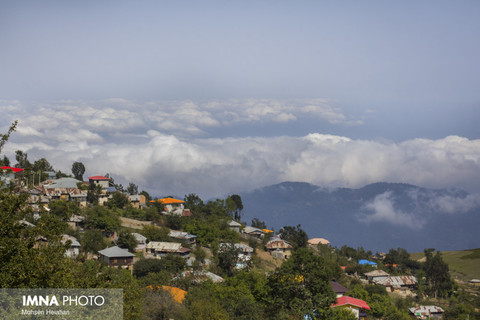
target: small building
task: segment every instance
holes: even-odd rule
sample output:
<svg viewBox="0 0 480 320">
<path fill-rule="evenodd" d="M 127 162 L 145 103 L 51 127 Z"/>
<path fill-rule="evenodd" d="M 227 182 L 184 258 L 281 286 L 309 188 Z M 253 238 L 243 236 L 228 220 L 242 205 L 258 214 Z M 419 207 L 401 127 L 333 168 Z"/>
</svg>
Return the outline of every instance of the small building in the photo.
<svg viewBox="0 0 480 320">
<path fill-rule="evenodd" d="M 313 238 L 308 240 L 308 244 L 312 246 L 317 246 L 321 244 L 322 245 L 329 245 L 330 243 L 331 242 L 323 238 Z"/>
<path fill-rule="evenodd" d="M 131 270 L 133 270 L 133 266 L 134 254 L 130 253 L 127 249 L 123 249 L 117 246 L 116 246 L 97 251 L 100 255 L 102 260 L 108 264 L 108 266 L 113 267 Z"/>
<path fill-rule="evenodd" d="M 70 226 L 75 230 L 83 230 L 85 217 L 78 215 L 73 214 L 68 220 L 67 222 L 69 226 Z"/>
<path fill-rule="evenodd" d="M 245 234 L 251 237 L 259 239 L 263 238 L 265 236 L 266 232 L 261 229 L 255 227 L 247 226 L 241 231 Z"/>
<path fill-rule="evenodd" d="M 180 240 L 189 245 L 195 245 L 196 243 L 196 236 L 188 233 L 186 232 L 180 231 L 170 230 L 169 235 L 169 237 L 179 240 Z"/>
<path fill-rule="evenodd" d="M 80 243 L 75 237 L 65 234 L 62 235 L 61 244 L 65 244 L 69 241 L 71 242 L 70 247 L 66 250 L 65 255 L 66 256 L 70 258 L 75 258 L 79 255 Z"/>
<path fill-rule="evenodd" d="M 151 203 L 159 203 L 164 206 L 164 210 L 162 213 L 166 215 L 176 215 L 183 216 L 184 208 L 185 210 L 184 203 L 186 203 L 182 200 L 177 199 L 173 198 L 163 198 L 161 199 L 151 200 Z"/>
<path fill-rule="evenodd" d="M 365 310 L 370 310 L 370 308 L 366 302 L 362 300 L 347 296 L 343 296 L 339 298 L 338 297 L 336 303 L 331 305 L 332 308 L 345 308 L 351 310 L 359 320 L 365 320 L 366 318 L 366 314 L 362 311 Z"/>
<path fill-rule="evenodd" d="M 444 311 L 441 307 L 435 306 L 429 305 L 431 306 L 420 306 L 412 308 L 409 308 L 410 313 L 418 319 L 434 319 L 438 320 L 443 318 Z"/>
<path fill-rule="evenodd" d="M 190 253 L 190 249 L 182 247 L 182 243 L 166 242 L 162 242 L 150 241 L 146 246 L 146 251 L 147 257 L 149 256 L 155 258 L 161 258 L 169 254 L 178 255 L 185 258 L 188 258 Z"/>
<path fill-rule="evenodd" d="M 265 246 L 266 251 L 268 252 L 273 256 L 280 259 L 288 259 L 288 258 L 291 254 L 292 248 L 293 250 L 293 245 L 278 236 L 268 242 Z"/>
<path fill-rule="evenodd" d="M 240 232 L 240 229 L 242 225 L 239 223 L 233 220 L 229 222 L 228 225 L 231 230 L 238 232 Z"/>
<path fill-rule="evenodd" d="M 233 247 L 238 250 L 238 258 L 236 266 L 237 269 L 242 269 L 246 267 L 248 262 L 249 261 L 250 261 L 254 250 L 253 248 L 245 244 L 241 243 L 235 243 L 234 242 Z M 219 251 L 223 252 L 223 251 L 227 250 L 232 247 L 232 243 L 220 243 L 219 246 Z"/>
<path fill-rule="evenodd" d="M 0 167 L 0 188 L 5 188 L 19 176 L 23 174 L 21 173 L 23 169 L 6 166 L 2 166 L 4 167 Z"/>
<path fill-rule="evenodd" d="M 403 292 L 408 293 L 415 289 L 417 285 L 417 280 L 415 276 L 390 276 L 373 281 L 374 284 L 382 285 L 386 287 L 387 292 Z"/>
<path fill-rule="evenodd" d="M 143 208 L 146 206 L 146 197 L 143 195 L 129 195 L 128 197 L 129 201 L 132 206 L 133 207 L 138 209 Z"/>
<path fill-rule="evenodd" d="M 331 281 L 331 285 L 333 290 L 335 293 L 337 298 L 343 297 L 345 293 L 349 291 L 350 290 L 339 283 L 335 281 Z"/>
<path fill-rule="evenodd" d="M 363 274 L 366 276 L 367 280 L 372 281 L 372 282 L 379 281 L 388 277 L 389 277 L 389 274 L 386 272 L 382 270 L 376 270 L 369 272 Z"/>
<path fill-rule="evenodd" d="M 135 249 L 135 251 L 143 251 L 146 247 L 146 242 L 147 238 L 144 236 L 138 233 L 132 233 L 137 243 L 137 245 Z"/>
<path fill-rule="evenodd" d="M 93 176 L 88 178 L 89 179 L 89 183 L 96 185 L 98 185 L 102 187 L 102 189 L 105 189 L 109 187 L 110 178 L 102 176 Z"/>
</svg>

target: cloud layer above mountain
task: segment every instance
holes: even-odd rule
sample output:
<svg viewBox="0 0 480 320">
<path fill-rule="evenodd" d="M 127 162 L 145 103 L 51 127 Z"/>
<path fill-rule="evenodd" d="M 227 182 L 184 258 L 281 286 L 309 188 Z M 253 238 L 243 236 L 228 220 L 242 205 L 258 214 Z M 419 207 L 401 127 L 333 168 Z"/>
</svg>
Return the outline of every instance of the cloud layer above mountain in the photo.
<svg viewBox="0 0 480 320">
<path fill-rule="evenodd" d="M 144 189 L 155 195 L 196 193 L 204 197 L 221 196 L 228 193 L 239 192 L 283 181 L 302 181 L 324 186 L 358 187 L 376 181 L 405 182 L 432 188 L 458 187 L 473 191 L 480 191 L 480 141 L 454 136 L 434 140 L 414 139 L 398 142 L 358 139 L 315 132 L 299 136 L 253 134 L 247 129 L 298 123 L 305 118 L 314 119 L 321 124 L 349 127 L 364 125 L 361 119 L 350 116 L 326 99 L 306 100 L 285 100 L 253 99 L 197 102 L 190 101 L 150 102 L 139 103 L 122 99 L 110 99 L 95 101 L 61 101 L 47 104 L 6 101 L 0 102 L 0 113 L 9 115 L 0 120 L 0 132 L 5 132 L 12 120 L 19 119 L 19 127 L 3 151 L 14 161 L 14 151 L 19 149 L 27 152 L 31 161 L 45 156 L 58 169 L 69 173 L 74 160 L 83 162 L 87 169 L 86 175 L 110 174 L 120 183 L 134 182 Z M 434 204 L 448 209 L 449 198 Z"/>
</svg>

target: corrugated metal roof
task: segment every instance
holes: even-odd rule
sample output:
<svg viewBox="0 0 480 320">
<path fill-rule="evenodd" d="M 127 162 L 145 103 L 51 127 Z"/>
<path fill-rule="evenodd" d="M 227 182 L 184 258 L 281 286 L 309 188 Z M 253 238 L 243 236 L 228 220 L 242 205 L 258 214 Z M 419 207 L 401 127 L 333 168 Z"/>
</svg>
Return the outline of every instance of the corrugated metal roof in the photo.
<svg viewBox="0 0 480 320">
<path fill-rule="evenodd" d="M 423 317 L 425 316 L 429 316 L 433 314 L 444 313 L 444 310 L 440 307 L 431 305 L 429 306 L 420 306 L 412 308 L 409 309 L 409 311 L 415 315 L 419 315 Z"/>
<path fill-rule="evenodd" d="M 403 286 L 409 286 L 414 285 L 418 282 L 415 276 L 389 276 L 389 277 L 377 279 L 374 280 L 375 283 L 380 284 L 386 286 L 399 288 Z"/>
<path fill-rule="evenodd" d="M 191 239 L 196 238 L 196 236 L 188 233 L 186 232 L 180 231 L 170 230 L 169 235 L 169 237 L 180 239 Z"/>
<path fill-rule="evenodd" d="M 354 306 L 368 310 L 370 310 L 370 308 L 366 302 L 362 300 L 347 296 L 342 296 L 344 297 L 337 298 L 337 302 L 336 304 L 332 304 L 332 307 L 334 307 L 346 305 L 350 305 Z"/>
<path fill-rule="evenodd" d="M 135 255 L 131 253 L 126 249 L 119 248 L 118 246 L 114 246 L 109 248 L 98 251 L 98 253 L 102 255 L 110 258 L 119 257 L 132 257 Z"/>
<path fill-rule="evenodd" d="M 265 233 L 266 232 L 261 229 L 249 226 L 246 226 L 243 231 L 243 232 L 248 234 L 252 233 L 256 233 L 265 234 Z"/>
<path fill-rule="evenodd" d="M 382 270 L 375 270 L 370 272 L 364 273 L 365 276 L 370 277 L 379 277 L 388 276 L 390 275 L 386 272 Z"/>
<path fill-rule="evenodd" d="M 154 249 L 155 251 L 168 252 L 180 252 L 181 247 L 181 243 L 167 242 L 160 242 L 150 241 L 146 246 L 147 249 Z"/>
<path fill-rule="evenodd" d="M 280 238 L 276 238 L 270 241 L 264 246 L 268 249 L 291 249 L 294 247 L 290 243 Z"/>
</svg>

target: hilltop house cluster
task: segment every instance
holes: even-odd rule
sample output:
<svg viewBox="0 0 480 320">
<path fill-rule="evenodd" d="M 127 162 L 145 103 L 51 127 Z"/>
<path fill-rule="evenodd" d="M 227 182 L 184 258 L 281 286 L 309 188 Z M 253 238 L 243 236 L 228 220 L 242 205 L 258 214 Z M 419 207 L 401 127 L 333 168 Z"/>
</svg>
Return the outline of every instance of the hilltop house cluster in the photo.
<svg viewBox="0 0 480 320">
<path fill-rule="evenodd" d="M 103 261 L 110 267 L 126 269 L 132 271 L 134 263 L 141 257 L 148 259 L 161 259 L 168 255 L 176 255 L 185 259 L 190 269 L 179 275 L 183 277 L 189 276 L 197 282 L 203 281 L 208 279 L 214 282 L 224 282 L 223 278 L 205 270 L 193 270 L 195 258 L 190 255 L 191 250 L 196 244 L 196 236 L 185 231 L 170 230 L 169 235 L 171 242 L 147 241 L 147 237 L 138 232 L 132 232 L 137 244 L 134 252 L 115 246 L 100 250 L 93 258 Z M 99 205 L 104 205 L 112 196 L 116 189 L 110 186 L 110 178 L 102 176 L 91 176 L 86 183 L 73 178 L 48 179 L 25 191 L 29 193 L 28 203 L 38 215 L 42 206 L 47 212 L 50 201 L 61 200 L 77 202 L 81 206 L 87 206 L 87 192 L 89 185 L 97 186 Z M 228 222 L 228 228 L 241 234 L 246 238 L 254 239 L 261 243 L 264 238 L 268 237 L 264 249 L 274 258 L 284 260 L 290 257 L 294 248 L 293 244 L 283 239 L 279 235 L 273 236 L 274 231 L 243 225 L 233 220 Z M 409 275 L 392 276 L 381 269 L 365 272 L 360 280 L 364 283 L 384 286 L 388 292 L 396 292 L 405 296 L 414 295 L 418 283 L 416 277 Z M 371 310 L 365 301 L 348 296 L 348 289 L 335 282 L 331 282 L 332 288 L 337 297 L 336 303 L 332 304 L 331 308 L 345 308 L 352 311 L 358 319 L 363 320 L 367 318 L 366 310 Z M 236 268 L 241 269 L 248 268 L 254 252 L 253 248 L 244 243 L 219 243 L 219 251 L 236 249 L 238 253 Z M 162 205 L 162 214 L 188 217 L 193 215 L 182 200 L 171 198 L 165 198 L 150 201 Z M 435 306 L 420 306 L 409 310 L 412 317 L 419 319 L 441 319 L 444 312 L 442 308 Z M 70 247 L 64 254 L 70 258 L 75 258 L 81 253 L 81 244 L 76 238 L 65 234 L 61 240 L 63 244 L 70 243 Z M 1 167 L 0 177 L 3 185 L 7 185 L 21 173 L 23 169 L 7 167 Z M 136 208 L 142 208 L 148 205 L 144 195 L 129 195 L 128 198 L 131 205 Z M 73 215 L 68 222 L 72 228 L 83 231 L 84 216 Z M 330 246 L 330 242 L 323 238 L 314 238 L 307 241 L 309 245 L 314 248 L 320 245 Z M 40 236 L 37 240 L 36 247 L 48 245 L 48 239 Z M 369 265 L 376 268 L 377 263 L 367 260 L 361 260 L 357 262 L 362 265 Z M 35 227 L 32 223 L 25 221 L 18 221 L 28 227 Z M 202 267 L 208 266 L 211 262 L 206 258 Z M 376 258 L 380 260 L 386 257 L 379 253 Z M 117 240 L 115 235 L 112 240 Z"/>
</svg>

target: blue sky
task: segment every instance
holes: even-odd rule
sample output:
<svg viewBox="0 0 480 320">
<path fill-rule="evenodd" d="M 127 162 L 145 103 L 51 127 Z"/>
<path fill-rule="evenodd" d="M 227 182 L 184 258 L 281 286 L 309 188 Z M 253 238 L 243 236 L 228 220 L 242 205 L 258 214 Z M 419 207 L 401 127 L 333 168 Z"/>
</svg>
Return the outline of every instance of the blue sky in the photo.
<svg viewBox="0 0 480 320">
<path fill-rule="evenodd" d="M 208 196 L 241 191 L 287 180 L 312 182 L 319 185 L 357 187 L 376 181 L 407 182 L 429 187 L 459 187 L 476 192 L 480 191 L 480 137 L 480 41 L 480 1 L 432 1 L 140 1 L 1 1 L 0 6 L 0 132 L 4 132 L 13 119 L 18 119 L 21 124 L 4 151 L 11 157 L 16 149 L 26 150 L 31 160 L 46 156 L 58 169 L 69 172 L 73 161 L 83 161 L 90 175 L 109 173 L 124 183 L 133 181 L 155 194 L 183 194 L 193 192 Z"/>
</svg>

